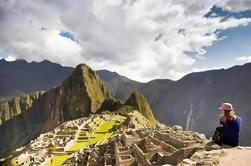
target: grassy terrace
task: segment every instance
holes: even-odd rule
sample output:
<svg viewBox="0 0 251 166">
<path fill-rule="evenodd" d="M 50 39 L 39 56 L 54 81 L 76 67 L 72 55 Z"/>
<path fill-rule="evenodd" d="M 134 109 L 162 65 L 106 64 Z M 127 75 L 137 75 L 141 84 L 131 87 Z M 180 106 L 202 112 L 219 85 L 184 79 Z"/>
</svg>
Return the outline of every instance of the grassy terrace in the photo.
<svg viewBox="0 0 251 166">
<path fill-rule="evenodd" d="M 95 125 L 94 123 L 91 123 L 91 128 L 95 129 L 94 130 L 94 132 L 89 133 L 89 132 L 81 130 L 78 137 L 76 142 L 73 146 L 69 148 L 67 152 L 68 152 L 72 153 L 79 150 L 80 149 L 85 148 L 92 144 L 98 144 L 103 141 L 112 136 L 117 131 L 116 126 L 121 124 L 125 119 L 124 117 L 120 117 L 122 118 L 118 121 L 106 121 L 99 119 L 96 120 L 96 123 L 97 121 L 99 125 Z M 55 156 L 48 162 L 47 162 L 46 166 L 52 166 L 50 165 L 57 166 L 62 165 L 67 159 L 71 158 L 71 155 L 65 153 L 65 154 Z"/>
<path fill-rule="evenodd" d="M 80 136 L 77 141 L 75 145 L 72 146 L 72 147 L 68 150 L 73 152 L 78 150 L 82 148 L 88 147 L 88 145 L 93 144 L 94 144 L 98 141 L 101 141 L 111 137 L 115 131 L 112 130 L 114 125 L 116 125 L 116 123 L 112 121 L 113 122 L 105 122 L 99 126 L 99 128 L 93 133 L 91 133 L 86 136 L 88 138 L 86 139 L 80 139 L 84 137 L 80 135 Z"/>
<path fill-rule="evenodd" d="M 64 154 L 62 155 L 55 156 L 45 165 L 48 166 L 59 166 L 63 164 L 63 162 L 70 158 L 70 155 Z"/>
</svg>

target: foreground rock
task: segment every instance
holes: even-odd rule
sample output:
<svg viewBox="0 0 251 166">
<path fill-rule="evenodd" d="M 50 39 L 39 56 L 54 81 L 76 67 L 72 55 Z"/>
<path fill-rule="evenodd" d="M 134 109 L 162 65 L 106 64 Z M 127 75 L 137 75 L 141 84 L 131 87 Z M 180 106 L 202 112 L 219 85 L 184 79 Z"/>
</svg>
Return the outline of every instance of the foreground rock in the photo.
<svg viewBox="0 0 251 166">
<path fill-rule="evenodd" d="M 232 148 L 223 146 L 223 147 L 218 146 L 217 148 L 214 143 L 213 148 L 206 150 L 207 149 L 198 151 L 196 152 L 189 158 L 184 159 L 178 166 L 199 166 L 197 165 L 204 166 L 237 166 L 235 165 L 244 166 L 250 166 L 251 161 L 250 157 L 251 153 L 251 148 L 249 147 L 240 147 Z"/>
</svg>

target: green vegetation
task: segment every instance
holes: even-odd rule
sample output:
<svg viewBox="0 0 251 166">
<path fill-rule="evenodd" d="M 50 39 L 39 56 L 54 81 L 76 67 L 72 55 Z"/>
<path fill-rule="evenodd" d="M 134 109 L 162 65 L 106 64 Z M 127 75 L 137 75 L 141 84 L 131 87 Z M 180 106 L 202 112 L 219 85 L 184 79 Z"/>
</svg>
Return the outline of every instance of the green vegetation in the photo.
<svg viewBox="0 0 251 166">
<path fill-rule="evenodd" d="M 56 151 L 57 149 L 57 148 L 53 146 L 48 148 L 48 153 L 52 154 L 52 153 Z"/>
<path fill-rule="evenodd" d="M 108 92 L 103 85 L 102 82 L 97 74 L 90 68 L 87 65 L 83 64 L 79 64 L 71 76 L 66 80 L 65 84 L 65 88 L 67 89 L 71 89 L 73 88 L 77 90 L 73 95 L 76 96 L 76 93 L 80 95 L 80 99 L 83 98 L 88 104 L 84 105 L 84 110 L 87 110 L 92 113 L 95 113 L 99 108 L 105 99 L 108 99 L 110 96 Z M 79 88 L 81 88 L 81 91 L 85 92 L 85 94 L 80 94 L 79 93 Z M 80 104 L 81 102 L 77 103 Z M 71 98 L 74 99 L 74 98 L 75 97 Z"/>
<path fill-rule="evenodd" d="M 65 154 L 61 154 L 63 155 L 58 155 L 51 158 L 49 162 L 47 162 L 45 166 L 61 166 L 64 162 L 65 161 L 71 157 L 71 155 Z"/>
<path fill-rule="evenodd" d="M 67 135 L 74 136 L 76 134 L 76 130 L 62 130 L 58 132 L 58 135 Z"/>
<path fill-rule="evenodd" d="M 98 76 L 93 70 L 88 67 L 87 69 L 85 66 L 84 74 L 84 78 L 87 90 L 89 92 L 90 98 L 92 98 L 94 102 L 91 103 L 92 107 L 91 110 L 92 108 L 91 112 L 94 113 L 98 110 L 100 106 L 107 97 L 109 97 L 109 96 L 108 92 L 107 92 Z M 98 80 L 100 81 L 97 81 Z"/>
<path fill-rule="evenodd" d="M 92 130 L 95 130 L 92 132 L 90 132 L 82 130 L 80 132 L 76 142 L 73 146 L 69 148 L 67 152 L 73 153 L 74 152 L 80 149 L 88 147 L 90 145 L 95 144 L 99 144 L 101 143 L 112 136 L 114 134 L 117 132 L 118 127 L 126 118 L 122 116 L 120 116 L 121 118 L 115 121 L 104 121 L 104 120 L 100 118 L 96 118 L 95 121 L 95 123 L 93 122 L 90 123 L 89 126 Z M 51 161 L 48 161 L 47 166 L 54 165 L 60 165 L 70 158 L 70 155 L 66 154 L 62 154 L 64 155 L 57 155 L 53 157 Z M 48 150 L 52 152 L 56 150 L 56 148 L 54 147 L 50 147 Z"/>
<path fill-rule="evenodd" d="M 126 105 L 132 106 L 133 107 L 137 110 L 144 116 L 148 119 L 152 126 L 155 127 L 157 123 L 157 122 L 154 117 L 151 109 L 150 106 L 145 98 L 141 93 L 137 92 L 133 92 L 128 99 L 125 104 Z"/>
<path fill-rule="evenodd" d="M 124 115 L 125 116 L 129 114 L 129 113 L 133 111 L 133 107 L 129 106 L 123 106 L 121 107 L 117 110 L 115 111 L 121 115 Z"/>
<path fill-rule="evenodd" d="M 111 137 L 114 133 L 113 126 L 117 124 L 113 121 L 109 122 L 103 122 L 98 128 L 95 132 L 91 133 L 86 133 L 88 138 L 88 139 L 83 140 L 82 138 L 83 138 L 82 136 L 78 137 L 78 139 L 76 143 L 68 150 L 71 151 L 76 151 L 82 148 L 88 147 L 89 145 L 97 143 L 98 141 L 102 141 L 106 139 Z"/>
<path fill-rule="evenodd" d="M 14 159 L 11 159 L 11 166 L 18 166 L 16 158 L 12 158 Z"/>
<path fill-rule="evenodd" d="M 15 97 L 11 100 L 0 103 L 0 116 L 1 122 L 0 120 L 0 125 L 5 121 L 6 121 L 17 115 L 21 114 L 23 112 L 28 110 L 32 105 L 33 101 L 40 97 L 44 92 L 40 91 L 23 96 L 19 97 Z"/>
</svg>

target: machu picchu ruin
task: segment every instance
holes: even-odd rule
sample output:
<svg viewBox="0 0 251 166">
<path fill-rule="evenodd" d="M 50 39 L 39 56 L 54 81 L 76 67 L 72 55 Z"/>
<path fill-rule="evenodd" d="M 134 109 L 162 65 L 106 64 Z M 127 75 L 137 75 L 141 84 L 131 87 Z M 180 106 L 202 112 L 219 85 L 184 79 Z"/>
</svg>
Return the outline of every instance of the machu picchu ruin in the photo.
<svg viewBox="0 0 251 166">
<path fill-rule="evenodd" d="M 159 125 L 154 129 L 146 118 L 144 122 L 137 119 L 145 119 L 136 109 L 135 111 L 126 116 L 113 113 L 93 114 L 88 117 L 78 119 L 63 123 L 51 132 L 42 134 L 37 138 L 22 148 L 15 151 L 13 156 L 6 160 L 14 165 L 64 165 L 66 166 L 81 165 L 155 165 L 154 166 L 166 164 L 176 165 L 199 150 L 203 150 L 207 142 L 206 138 L 195 132 L 187 131 L 183 131 L 180 126 L 175 126 L 171 127 L 163 125 Z M 129 123 L 134 115 L 135 117 L 133 124 Z"/>
</svg>

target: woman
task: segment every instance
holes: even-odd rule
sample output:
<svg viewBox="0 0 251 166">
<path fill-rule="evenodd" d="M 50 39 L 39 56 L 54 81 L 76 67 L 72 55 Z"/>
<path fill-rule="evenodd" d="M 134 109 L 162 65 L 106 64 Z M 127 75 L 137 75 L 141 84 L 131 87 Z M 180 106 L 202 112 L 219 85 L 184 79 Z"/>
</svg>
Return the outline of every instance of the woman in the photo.
<svg viewBox="0 0 251 166">
<path fill-rule="evenodd" d="M 222 125 L 223 129 L 223 144 L 235 147 L 239 145 L 239 141 L 240 131 L 242 121 L 241 118 L 236 115 L 233 109 L 233 108 L 232 104 L 228 103 L 222 103 L 221 107 L 219 108 L 221 111 L 221 115 L 220 124 Z"/>
</svg>

